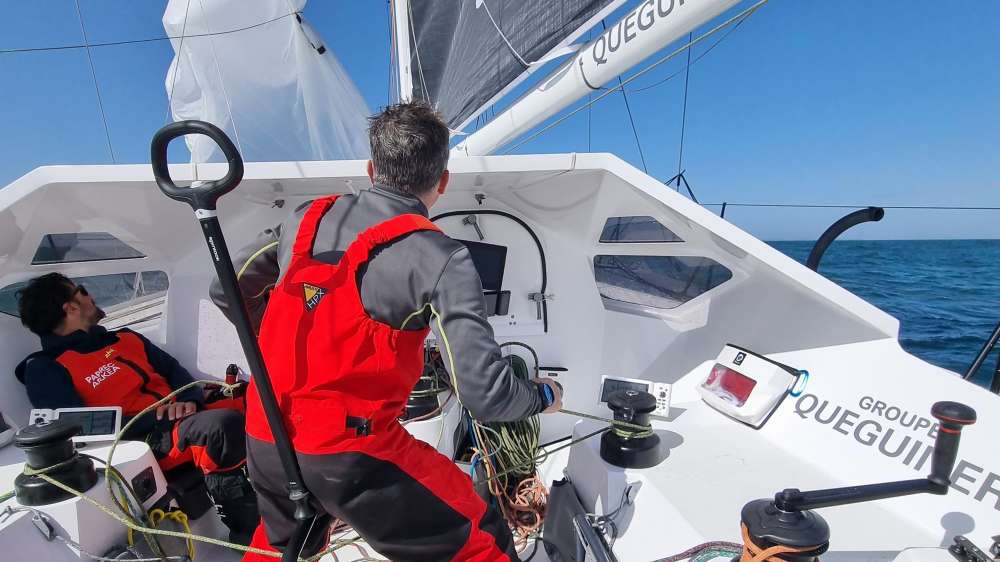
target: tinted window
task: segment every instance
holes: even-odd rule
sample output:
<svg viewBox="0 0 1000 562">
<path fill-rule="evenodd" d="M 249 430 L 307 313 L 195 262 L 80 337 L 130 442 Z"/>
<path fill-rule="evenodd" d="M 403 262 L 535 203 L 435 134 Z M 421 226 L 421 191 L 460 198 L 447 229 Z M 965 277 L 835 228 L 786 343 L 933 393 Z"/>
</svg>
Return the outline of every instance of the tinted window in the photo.
<svg viewBox="0 0 1000 562">
<path fill-rule="evenodd" d="M 703 257 L 598 255 L 594 259 L 595 278 L 602 297 L 617 301 L 664 309 L 674 308 L 721 284 L 732 277 L 731 271 L 714 261 Z"/>
<path fill-rule="evenodd" d="M 619 243 L 664 242 L 683 242 L 683 240 L 652 217 L 648 216 L 625 216 L 608 218 L 601 233 L 600 242 L 605 243 L 615 242 Z"/>
<path fill-rule="evenodd" d="M 121 259 L 143 258 L 143 254 L 108 233 L 70 233 L 66 234 L 45 234 L 32 260 L 32 265 Z"/>
<path fill-rule="evenodd" d="M 144 271 L 140 272 L 80 277 L 72 278 L 75 283 L 84 285 L 99 307 L 103 308 L 109 314 L 109 318 L 115 316 L 115 312 L 128 313 L 131 306 L 145 303 L 154 297 L 165 293 L 169 285 L 166 273 L 162 271 Z M 16 292 L 27 284 L 27 282 L 19 282 L 0 289 L 0 312 L 18 317 L 17 297 Z"/>
</svg>

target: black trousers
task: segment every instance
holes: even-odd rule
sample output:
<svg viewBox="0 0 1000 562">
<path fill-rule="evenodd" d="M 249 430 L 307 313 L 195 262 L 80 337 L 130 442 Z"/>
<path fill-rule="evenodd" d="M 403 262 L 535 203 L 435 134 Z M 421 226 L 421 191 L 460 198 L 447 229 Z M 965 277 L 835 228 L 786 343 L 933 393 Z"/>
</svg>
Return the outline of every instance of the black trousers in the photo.
<svg viewBox="0 0 1000 562">
<path fill-rule="evenodd" d="M 386 459 L 387 455 L 356 451 L 319 455 L 298 454 L 300 468 L 319 515 L 302 556 L 312 555 L 324 547 L 328 529 L 334 517 L 350 525 L 378 552 L 395 562 L 438 562 L 456 560 L 483 562 L 519 562 L 508 526 L 496 508 L 486 504 L 476 495 L 468 478 L 449 460 L 421 442 L 405 446 L 401 458 Z M 286 480 L 275 445 L 248 437 L 248 469 L 257 495 L 268 546 L 256 534 L 251 546 L 283 548 L 290 539 L 296 526 L 293 503 L 287 497 Z M 434 490 L 438 482 L 448 482 L 453 474 L 437 477 L 448 470 L 457 473 L 452 485 Z M 417 480 L 428 471 L 435 472 L 430 479 Z M 479 516 L 468 517 L 469 512 L 479 512 Z M 259 559 L 248 555 L 243 561 Z M 407 434 L 406 439 L 417 441 Z"/>
<path fill-rule="evenodd" d="M 199 412 L 175 422 L 160 420 L 150 434 L 147 440 L 162 470 L 166 471 L 185 463 L 192 462 L 206 474 L 229 471 L 240 467 L 245 463 L 246 451 L 245 423 L 243 413 L 229 409 L 213 409 Z"/>
</svg>

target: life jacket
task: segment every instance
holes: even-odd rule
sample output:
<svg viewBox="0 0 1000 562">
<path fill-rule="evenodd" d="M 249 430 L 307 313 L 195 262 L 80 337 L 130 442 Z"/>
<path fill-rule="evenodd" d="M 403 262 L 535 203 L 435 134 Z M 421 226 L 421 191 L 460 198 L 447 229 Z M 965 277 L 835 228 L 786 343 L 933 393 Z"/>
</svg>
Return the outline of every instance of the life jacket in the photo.
<svg viewBox="0 0 1000 562">
<path fill-rule="evenodd" d="M 366 431 L 376 434 L 398 425 L 397 419 L 423 370 L 423 343 L 430 329 L 401 330 L 371 318 L 364 309 L 357 281 L 359 268 L 366 264 L 374 249 L 418 230 L 441 231 L 423 215 L 403 214 L 366 229 L 349 245 L 338 264 L 333 265 L 314 260 L 312 250 L 320 221 L 338 197 L 334 196 L 313 201 L 300 223 L 287 270 L 272 291 L 259 334 L 260 347 L 290 439 L 297 451 L 314 455 L 342 451 L 346 440 L 357 437 L 361 432 L 346 431 L 356 419 L 366 420 Z M 247 394 L 247 433 L 256 439 L 274 443 L 255 382 Z"/>
<path fill-rule="evenodd" d="M 148 360 L 142 340 L 134 333 L 123 330 L 116 333 L 118 341 L 95 351 L 85 353 L 69 350 L 63 352 L 55 358 L 68 372 L 77 392 L 88 407 L 111 406 L 121 406 L 126 417 L 135 415 L 153 403 L 161 399 L 172 391 L 165 378 L 154 370 Z"/>
</svg>

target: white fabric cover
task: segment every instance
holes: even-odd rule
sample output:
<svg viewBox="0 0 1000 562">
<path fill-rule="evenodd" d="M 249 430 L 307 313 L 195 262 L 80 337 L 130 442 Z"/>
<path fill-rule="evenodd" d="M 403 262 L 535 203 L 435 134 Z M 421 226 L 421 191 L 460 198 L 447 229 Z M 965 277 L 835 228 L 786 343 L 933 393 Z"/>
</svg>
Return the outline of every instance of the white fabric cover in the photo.
<svg viewBox="0 0 1000 562">
<path fill-rule="evenodd" d="M 329 160 L 367 158 L 369 151 L 366 130 L 369 111 L 361 95 L 331 50 L 319 53 L 321 38 L 304 20 L 300 23 L 294 12 L 301 11 L 307 0 L 169 0 L 162 22 L 176 52 L 165 81 L 173 120 L 199 119 L 220 126 L 240 148 L 246 161 Z M 194 162 L 223 161 L 221 153 L 210 139 L 198 134 L 185 137 Z M 252 26 L 258 27 L 220 34 Z M 201 34 L 217 35 L 191 37 Z"/>
</svg>

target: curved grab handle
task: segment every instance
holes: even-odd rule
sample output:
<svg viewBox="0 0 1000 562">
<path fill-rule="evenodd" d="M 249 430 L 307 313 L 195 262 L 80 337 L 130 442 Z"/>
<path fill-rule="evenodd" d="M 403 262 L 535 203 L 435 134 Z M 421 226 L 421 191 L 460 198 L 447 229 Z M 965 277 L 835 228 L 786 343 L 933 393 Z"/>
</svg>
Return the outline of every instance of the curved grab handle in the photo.
<svg viewBox="0 0 1000 562">
<path fill-rule="evenodd" d="M 217 200 L 237 186 L 243 178 L 244 168 L 243 161 L 235 145 L 223 131 L 211 123 L 195 120 L 186 120 L 169 124 L 161 128 L 154 136 L 151 143 L 151 163 L 157 184 L 163 193 L 172 199 L 187 203 L 195 210 L 215 210 Z M 169 172 L 167 160 L 167 147 L 174 138 L 188 134 L 202 134 L 212 139 L 220 147 L 228 162 L 229 168 L 227 173 L 223 178 L 204 182 L 196 187 L 179 187 L 174 184 Z"/>
</svg>

